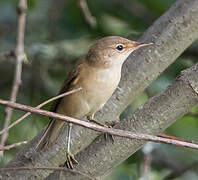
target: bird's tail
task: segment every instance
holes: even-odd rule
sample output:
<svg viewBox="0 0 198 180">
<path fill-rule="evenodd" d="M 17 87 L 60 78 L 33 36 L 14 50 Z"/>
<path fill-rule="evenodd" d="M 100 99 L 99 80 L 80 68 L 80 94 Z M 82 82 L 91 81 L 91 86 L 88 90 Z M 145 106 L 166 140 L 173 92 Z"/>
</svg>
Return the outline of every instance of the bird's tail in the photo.
<svg viewBox="0 0 198 180">
<path fill-rule="evenodd" d="M 53 144 L 58 137 L 64 124 L 64 122 L 59 120 L 51 120 L 49 124 L 47 126 L 43 133 L 42 137 L 41 138 L 36 146 L 36 151 L 40 151 L 48 147 Z"/>
</svg>

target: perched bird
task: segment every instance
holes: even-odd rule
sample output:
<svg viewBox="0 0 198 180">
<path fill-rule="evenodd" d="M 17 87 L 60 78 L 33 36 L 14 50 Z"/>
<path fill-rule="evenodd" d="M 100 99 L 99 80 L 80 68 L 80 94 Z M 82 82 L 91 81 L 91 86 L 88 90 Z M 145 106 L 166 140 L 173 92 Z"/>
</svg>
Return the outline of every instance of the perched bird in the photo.
<svg viewBox="0 0 198 180">
<path fill-rule="evenodd" d="M 78 60 L 73 70 L 69 74 L 67 78 L 63 84 L 59 94 L 75 89 L 82 87 L 82 89 L 77 92 L 64 97 L 55 101 L 52 106 L 51 111 L 69 116 L 74 118 L 81 119 L 85 116 L 90 121 L 98 122 L 94 120 L 94 115 L 98 110 L 102 108 L 107 101 L 111 96 L 117 87 L 120 80 L 121 74 L 121 69 L 124 62 L 127 58 L 129 54 L 140 47 L 151 45 L 153 43 L 140 43 L 136 42 L 117 36 L 108 36 L 110 37 L 105 37 L 99 40 L 93 45 L 89 48 L 88 54 Z M 56 140 L 65 122 L 53 118 L 46 128 L 44 132 L 42 137 L 37 145 L 36 150 L 39 151 L 46 147 L 50 147 Z M 73 164 L 72 161 L 77 162 L 74 157 L 70 150 L 70 144 L 71 132 L 72 124 L 68 124 L 69 129 L 68 132 L 67 153 L 66 157 L 69 168 L 73 168 Z"/>
</svg>

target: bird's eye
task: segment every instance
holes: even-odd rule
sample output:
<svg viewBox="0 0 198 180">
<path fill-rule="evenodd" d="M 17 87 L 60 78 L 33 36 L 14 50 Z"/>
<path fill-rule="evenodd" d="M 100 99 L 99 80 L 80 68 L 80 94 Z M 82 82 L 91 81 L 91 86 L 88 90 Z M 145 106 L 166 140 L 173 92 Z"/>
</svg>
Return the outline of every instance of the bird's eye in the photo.
<svg viewBox="0 0 198 180">
<path fill-rule="evenodd" d="M 123 45 L 117 45 L 116 48 L 118 51 L 122 51 L 123 49 Z"/>
</svg>

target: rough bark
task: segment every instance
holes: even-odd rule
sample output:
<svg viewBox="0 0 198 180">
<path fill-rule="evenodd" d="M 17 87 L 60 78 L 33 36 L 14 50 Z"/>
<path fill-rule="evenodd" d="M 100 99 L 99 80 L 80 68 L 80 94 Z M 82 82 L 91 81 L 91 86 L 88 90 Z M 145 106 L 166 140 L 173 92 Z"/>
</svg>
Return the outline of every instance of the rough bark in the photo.
<svg viewBox="0 0 198 180">
<path fill-rule="evenodd" d="M 171 124 L 181 117 L 186 113 L 194 106 L 198 104 L 198 62 L 197 64 L 181 73 L 172 84 L 163 91 L 157 95 L 148 100 L 144 105 L 140 107 L 132 114 L 115 126 L 114 128 L 119 129 L 135 132 L 143 133 L 152 134 L 156 135 L 161 132 L 165 129 Z M 77 171 L 90 177 L 99 178 L 110 172 L 111 169 L 126 159 L 131 155 L 137 151 L 146 141 L 134 140 L 127 139 L 125 138 L 115 137 L 115 141 L 113 144 L 110 140 L 106 142 L 104 136 L 102 136 L 97 138 L 94 142 L 76 156 L 78 161 L 79 161 L 79 165 L 75 167 L 75 171 Z M 58 179 L 62 179 L 81 180 L 86 179 L 84 175 L 76 176 L 76 174 L 72 174 L 69 172 L 57 172 L 51 174 L 46 180 Z"/>
<path fill-rule="evenodd" d="M 173 6 L 150 27 L 143 35 L 140 40 L 144 42 L 154 42 L 155 46 L 138 50 L 129 57 L 127 62 L 123 68 L 122 79 L 119 87 L 110 100 L 101 111 L 96 114 L 96 119 L 101 122 L 113 122 L 120 114 L 131 102 L 142 91 L 162 72 L 194 41 L 198 38 L 198 0 L 178 0 Z M 34 165 L 35 167 L 48 166 L 46 167 L 58 166 L 65 161 L 65 156 L 66 144 L 65 146 L 66 127 L 57 142 L 57 143 L 45 152 L 38 153 L 34 151 L 34 147 L 40 136 L 35 137 L 27 146 L 18 153 L 15 157 L 6 167 L 23 166 L 30 166 Z M 99 134 L 99 133 L 78 126 L 74 126 L 72 133 L 72 138 L 71 151 L 76 154 L 86 148 Z M 49 175 L 50 171 L 16 171 L 14 172 L 9 172 L 10 178 L 21 179 L 43 179 Z M 170 123 L 164 124 L 161 122 L 160 126 L 154 128 L 150 127 L 149 131 L 153 133 L 160 129 L 162 130 Z M 139 125 L 143 123 L 144 127 L 142 130 L 147 126 L 147 121 L 141 121 L 141 119 L 137 119 L 134 123 L 134 129 L 136 124 Z M 117 163 L 124 159 L 123 154 L 128 154 L 121 151 L 119 156 L 120 160 L 116 159 Z M 138 142 L 133 148 L 133 152 L 139 148 Z M 96 172 L 94 176 L 100 176 L 100 173 Z M 138 141 L 131 141 L 134 143 Z"/>
</svg>

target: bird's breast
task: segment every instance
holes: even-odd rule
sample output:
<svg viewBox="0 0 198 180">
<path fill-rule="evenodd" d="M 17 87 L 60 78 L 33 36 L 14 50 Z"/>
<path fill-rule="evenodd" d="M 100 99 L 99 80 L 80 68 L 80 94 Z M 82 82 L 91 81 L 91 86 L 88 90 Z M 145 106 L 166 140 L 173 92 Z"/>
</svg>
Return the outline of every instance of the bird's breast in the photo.
<svg viewBox="0 0 198 180">
<path fill-rule="evenodd" d="M 84 87 L 84 97 L 86 100 L 89 106 L 90 106 L 91 112 L 95 112 L 101 108 L 111 96 L 115 90 L 119 83 L 121 74 L 121 70 L 117 69 L 98 69 L 100 70 L 92 71 L 89 75 L 87 79 L 82 84 L 83 87 L 82 88 Z"/>
<path fill-rule="evenodd" d="M 97 111 L 102 108 L 102 107 L 107 101 L 111 96 L 116 88 L 119 82 L 121 74 L 121 70 L 111 69 L 96 69 L 84 68 L 79 74 L 77 78 L 74 81 L 72 85 L 72 89 L 75 89 L 80 87 L 83 89 L 80 91 L 64 97 L 61 102 L 58 108 L 57 112 L 60 113 L 65 114 L 65 115 L 77 118 L 81 118 L 85 116 L 94 114 Z"/>
<path fill-rule="evenodd" d="M 118 84 L 120 80 L 121 72 L 119 69 L 100 69 L 96 71 L 95 71 L 91 74 L 90 74 L 89 78 L 90 78 L 87 83 L 88 83 L 89 92 L 90 91 L 92 91 L 94 89 L 95 92 L 101 92 L 102 94 L 106 94 L 110 93 L 111 95 L 112 91 L 114 91 Z"/>
</svg>

